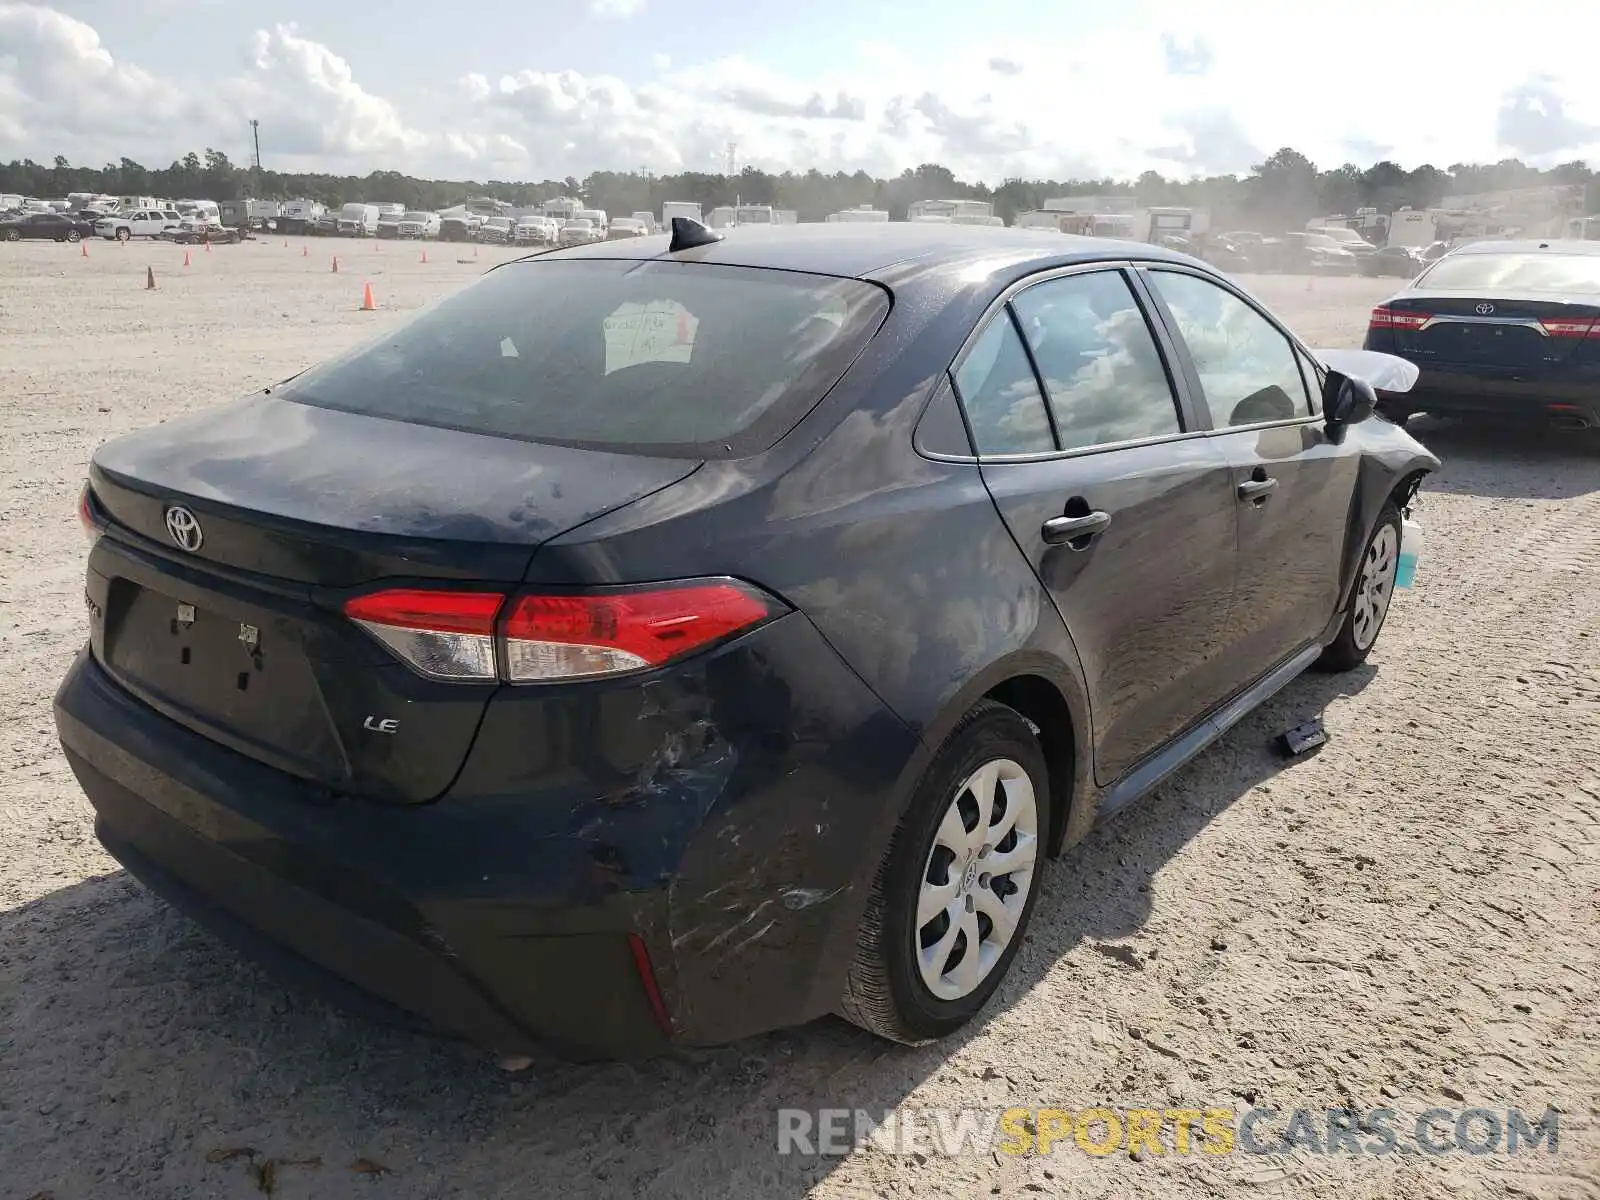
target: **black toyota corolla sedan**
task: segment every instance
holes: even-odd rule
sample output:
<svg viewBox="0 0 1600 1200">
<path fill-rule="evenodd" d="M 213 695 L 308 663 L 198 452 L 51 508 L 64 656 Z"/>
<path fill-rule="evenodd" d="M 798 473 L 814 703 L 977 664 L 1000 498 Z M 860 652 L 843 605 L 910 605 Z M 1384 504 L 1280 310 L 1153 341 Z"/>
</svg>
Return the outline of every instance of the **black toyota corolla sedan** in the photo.
<svg viewBox="0 0 1600 1200">
<path fill-rule="evenodd" d="M 1434 263 L 1404 290 L 1372 310 L 1365 347 L 1403 358 L 1420 368 L 1420 377 L 1410 392 L 1381 400 L 1383 415 L 1402 424 L 1416 411 L 1467 417 L 1491 417 L 1570 430 L 1600 430 L 1600 242 L 1554 241 L 1488 241 L 1465 244 Z"/>
<path fill-rule="evenodd" d="M 58 733 L 109 851 L 154 890 L 269 959 L 509 1055 L 546 1043 L 607 1056 L 726 1041 L 834 1012 L 890 1038 L 912 1043 L 951 1033 L 983 1008 L 1015 957 L 1051 857 L 1151 788 L 1308 667 L 1350 668 L 1368 656 L 1390 606 L 1406 508 L 1437 460 L 1394 424 L 1370 419 L 1376 386 L 1403 390 L 1410 368 L 1382 355 L 1308 350 L 1252 297 L 1202 263 L 1147 245 L 935 224 L 788 226 L 717 235 L 685 221 L 672 234 L 554 252 L 508 264 L 367 346 L 237 402 L 108 442 L 95 452 L 80 514 L 89 534 L 89 643 L 57 692 Z"/>
</svg>

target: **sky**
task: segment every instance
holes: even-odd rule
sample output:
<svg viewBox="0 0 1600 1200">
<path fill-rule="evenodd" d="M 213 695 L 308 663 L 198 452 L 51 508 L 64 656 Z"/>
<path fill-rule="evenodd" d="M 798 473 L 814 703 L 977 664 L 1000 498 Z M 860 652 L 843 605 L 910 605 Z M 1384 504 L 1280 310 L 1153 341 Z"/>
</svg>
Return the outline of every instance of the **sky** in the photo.
<svg viewBox="0 0 1600 1200">
<path fill-rule="evenodd" d="M 98 166 L 125 156 L 155 168 L 211 146 L 249 162 L 251 118 L 259 120 L 264 166 L 355 175 L 383 169 L 442 179 L 540 180 L 614 171 L 722 171 L 730 141 L 739 167 L 895 174 L 924 162 L 942 163 L 967 180 L 1243 173 L 1281 146 L 1293 146 L 1323 167 L 1391 159 L 1407 167 L 1518 158 L 1541 165 L 1587 157 L 1600 164 L 1600 77 L 1592 69 L 1600 6 L 1525 7 L 1479 0 L 1410 0 L 1361 8 L 1234 2 L 971 0 L 741 0 L 729 5 L 681 0 L 506 0 L 240 4 L 237 0 L 60 0 L 48 6 L 0 0 L 0 156 Z"/>
</svg>

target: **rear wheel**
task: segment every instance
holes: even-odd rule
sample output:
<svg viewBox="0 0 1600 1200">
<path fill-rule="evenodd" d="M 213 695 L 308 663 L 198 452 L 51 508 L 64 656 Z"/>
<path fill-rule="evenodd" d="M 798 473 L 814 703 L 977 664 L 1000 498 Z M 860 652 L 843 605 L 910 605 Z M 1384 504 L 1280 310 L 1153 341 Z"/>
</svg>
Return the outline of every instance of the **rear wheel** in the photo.
<svg viewBox="0 0 1600 1200">
<path fill-rule="evenodd" d="M 81 238 L 80 232 L 75 229 L 67 231 L 66 240 L 70 243 L 77 243 Z"/>
<path fill-rule="evenodd" d="M 873 885 L 839 1012 L 854 1024 L 891 1040 L 913 1045 L 940 1038 L 960 1028 L 981 1009 L 1001 983 L 1020 945 L 1040 888 L 1045 830 L 1049 828 L 1048 772 L 1037 739 L 1019 713 L 985 700 L 964 717 L 928 768 L 891 842 Z"/>
<path fill-rule="evenodd" d="M 7 241 L 12 242 L 16 242 L 21 240 L 21 235 L 19 230 L 14 228 L 7 230 L 5 236 Z"/>
<path fill-rule="evenodd" d="M 131 231 L 127 228 L 120 228 L 116 230 L 115 239 L 120 242 L 127 242 L 131 237 Z"/>
<path fill-rule="evenodd" d="M 1357 578 L 1345 619 L 1335 640 L 1326 647 L 1316 664 L 1319 669 L 1330 671 L 1351 670 L 1367 659 L 1381 631 L 1393 594 L 1402 537 L 1402 519 L 1398 510 L 1391 501 L 1385 504 L 1360 561 Z"/>
</svg>

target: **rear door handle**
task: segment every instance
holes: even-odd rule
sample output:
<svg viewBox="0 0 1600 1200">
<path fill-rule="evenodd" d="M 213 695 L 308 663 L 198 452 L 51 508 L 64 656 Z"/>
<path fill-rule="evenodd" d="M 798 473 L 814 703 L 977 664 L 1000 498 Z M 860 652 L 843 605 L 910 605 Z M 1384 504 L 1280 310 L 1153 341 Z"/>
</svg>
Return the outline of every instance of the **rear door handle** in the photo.
<svg viewBox="0 0 1600 1200">
<path fill-rule="evenodd" d="M 1088 540 L 1101 533 L 1108 527 L 1112 519 L 1110 513 L 1096 510 L 1081 516 L 1072 517 L 1062 516 L 1049 519 L 1042 525 L 1041 536 L 1047 544 L 1058 545 L 1076 542 L 1083 538 L 1085 547 Z"/>
<path fill-rule="evenodd" d="M 1278 481 L 1274 478 L 1270 478 L 1248 480 L 1238 485 L 1237 493 L 1240 500 L 1245 501 L 1264 500 L 1268 494 L 1277 487 Z"/>
</svg>

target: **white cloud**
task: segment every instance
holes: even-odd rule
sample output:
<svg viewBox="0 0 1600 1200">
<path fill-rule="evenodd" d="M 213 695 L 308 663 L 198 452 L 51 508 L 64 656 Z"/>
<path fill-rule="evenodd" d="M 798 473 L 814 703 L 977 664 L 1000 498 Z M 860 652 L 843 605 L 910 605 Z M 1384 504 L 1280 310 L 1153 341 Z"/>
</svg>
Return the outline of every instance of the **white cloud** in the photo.
<svg viewBox="0 0 1600 1200">
<path fill-rule="evenodd" d="M 591 13 L 604 18 L 627 18 L 642 12 L 646 6 L 646 0 L 590 0 L 589 6 Z"/>
<path fill-rule="evenodd" d="M 1406 164 L 1489 161 L 1514 153 L 1549 161 L 1600 154 L 1600 95 L 1582 85 L 1600 19 L 1579 14 L 1561 39 L 1515 23 L 1488 36 L 1437 45 L 1441 8 L 1422 0 L 1387 13 L 1385 38 L 1392 44 L 1438 49 L 1413 64 L 1411 83 L 1448 102 L 1417 112 L 1365 83 L 1372 44 L 1357 22 L 1315 21 L 1315 38 L 1300 19 L 1222 0 L 1198 23 L 1191 6 L 1160 0 L 1115 24 L 1041 31 L 1024 39 L 951 32 L 944 54 L 840 41 L 826 68 L 790 77 L 742 56 L 690 64 L 651 54 L 648 80 L 561 70 L 537 62 L 510 74 L 476 71 L 380 95 L 335 51 L 288 23 L 260 30 L 244 45 L 210 45 L 189 57 L 221 65 L 209 79 L 166 79 L 115 56 L 93 27 L 48 7 L 0 1 L 0 158 L 66 156 L 93 164 L 128 155 L 155 166 L 209 144 L 245 158 L 248 118 L 260 118 L 264 157 L 285 169 L 354 172 L 389 169 L 453 177 L 556 178 L 597 170 L 720 171 L 730 141 L 742 166 L 896 173 L 924 162 L 942 163 L 968 179 L 1242 171 L 1280 146 L 1293 145 L 1324 166 L 1381 152 Z M 614 17 L 638 11 L 644 0 L 592 0 Z M 627 30 L 597 29 L 615 40 Z"/>
</svg>

